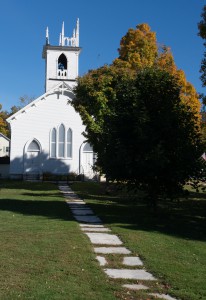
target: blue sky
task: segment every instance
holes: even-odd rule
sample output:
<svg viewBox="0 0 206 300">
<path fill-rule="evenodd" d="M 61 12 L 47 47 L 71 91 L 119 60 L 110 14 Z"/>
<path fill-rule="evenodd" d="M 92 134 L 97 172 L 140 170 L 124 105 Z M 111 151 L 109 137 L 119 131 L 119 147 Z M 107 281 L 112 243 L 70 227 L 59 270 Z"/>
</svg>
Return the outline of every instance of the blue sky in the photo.
<svg viewBox="0 0 206 300">
<path fill-rule="evenodd" d="M 197 24 L 200 20 L 202 9 L 206 2 L 201 0 L 129 0 L 125 1 L 115 0 L 81 0 L 75 1 L 63 0 L 59 1 L 49 0 L 38 1 L 34 0 L 0 0 L 1 13 L 0 22 L 0 39 L 1 43 L 0 68 L 0 103 L 3 104 L 3 109 L 9 110 L 11 106 L 17 105 L 21 96 L 37 97 L 44 93 L 45 66 L 42 57 L 42 49 L 45 42 L 45 30 L 48 25 L 50 34 L 50 44 L 58 46 L 59 36 L 63 20 L 65 24 L 65 35 L 70 37 L 78 17 L 80 21 L 80 45 L 83 49 L 80 56 L 79 69 L 80 76 L 90 70 L 112 62 L 118 55 L 117 51 L 121 37 L 125 35 L 129 28 L 134 28 L 139 23 L 148 23 L 152 30 L 156 32 L 158 42 L 171 48 L 177 67 L 185 71 L 187 79 L 193 84 L 198 92 L 205 92 L 201 85 L 199 69 L 204 49 L 202 40 L 197 35 Z"/>
</svg>

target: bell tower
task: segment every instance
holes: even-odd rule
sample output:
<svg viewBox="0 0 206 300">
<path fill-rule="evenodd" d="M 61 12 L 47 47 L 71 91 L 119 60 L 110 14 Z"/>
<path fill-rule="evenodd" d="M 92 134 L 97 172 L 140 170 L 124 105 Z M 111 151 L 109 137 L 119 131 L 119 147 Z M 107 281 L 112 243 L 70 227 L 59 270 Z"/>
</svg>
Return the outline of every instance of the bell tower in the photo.
<svg viewBox="0 0 206 300">
<path fill-rule="evenodd" d="M 72 37 L 66 37 L 64 31 L 64 21 L 62 25 L 62 30 L 59 37 L 59 46 L 54 46 L 50 45 L 49 40 L 49 30 L 47 26 L 46 33 L 46 43 L 43 48 L 42 56 L 45 61 L 45 93 L 59 83 L 60 81 L 64 81 L 72 87 L 76 84 L 76 79 L 78 76 L 78 66 L 79 56 L 81 49 L 79 46 L 79 20 L 77 18 L 76 27 L 73 31 Z"/>
</svg>

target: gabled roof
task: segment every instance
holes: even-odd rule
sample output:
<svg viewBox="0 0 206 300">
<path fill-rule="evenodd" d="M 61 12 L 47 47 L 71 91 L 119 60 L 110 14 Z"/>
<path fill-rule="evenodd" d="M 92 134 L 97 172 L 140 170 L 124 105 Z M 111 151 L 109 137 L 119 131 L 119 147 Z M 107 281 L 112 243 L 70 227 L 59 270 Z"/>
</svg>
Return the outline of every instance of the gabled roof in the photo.
<svg viewBox="0 0 206 300">
<path fill-rule="evenodd" d="M 56 92 L 58 92 L 64 94 L 64 92 L 69 92 L 73 94 L 73 90 L 68 84 L 63 81 L 64 82 L 61 82 L 51 89 L 49 90 L 45 93 L 18 111 L 12 115 L 8 118 L 6 120 L 9 124 L 12 120 L 16 119 L 17 116 L 23 113 L 27 110 L 32 107 L 35 107 L 37 103 L 41 101 L 41 100 L 45 100 L 46 97 Z"/>
<path fill-rule="evenodd" d="M 10 139 L 2 133 L 0 133 L 0 137 L 1 136 L 6 139 L 6 140 L 10 142 Z"/>
</svg>

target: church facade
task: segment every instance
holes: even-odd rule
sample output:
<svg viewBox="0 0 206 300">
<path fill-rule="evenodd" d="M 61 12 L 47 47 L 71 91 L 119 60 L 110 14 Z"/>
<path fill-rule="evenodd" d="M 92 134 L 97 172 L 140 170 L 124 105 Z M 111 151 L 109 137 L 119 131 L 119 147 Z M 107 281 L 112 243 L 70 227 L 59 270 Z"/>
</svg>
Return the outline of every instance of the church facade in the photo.
<svg viewBox="0 0 206 300">
<path fill-rule="evenodd" d="M 18 179 L 28 175 L 34 175 L 39 178 L 43 173 L 59 174 L 68 174 L 70 173 L 83 174 L 88 178 L 93 178 L 94 175 L 92 167 L 94 162 L 94 154 L 91 146 L 85 139 L 82 133 L 85 129 L 80 116 L 74 109 L 71 104 L 74 97 L 73 89 L 76 84 L 76 79 L 78 76 L 78 63 L 81 50 L 79 46 L 79 20 L 77 20 L 76 28 L 74 29 L 72 37 L 65 37 L 64 32 L 64 23 L 63 23 L 58 46 L 52 46 L 49 42 L 49 29 L 46 30 L 46 45 L 44 45 L 42 56 L 45 60 L 45 93 L 11 116 L 6 120 L 10 123 L 11 133 L 10 166 L 10 177 Z"/>
</svg>

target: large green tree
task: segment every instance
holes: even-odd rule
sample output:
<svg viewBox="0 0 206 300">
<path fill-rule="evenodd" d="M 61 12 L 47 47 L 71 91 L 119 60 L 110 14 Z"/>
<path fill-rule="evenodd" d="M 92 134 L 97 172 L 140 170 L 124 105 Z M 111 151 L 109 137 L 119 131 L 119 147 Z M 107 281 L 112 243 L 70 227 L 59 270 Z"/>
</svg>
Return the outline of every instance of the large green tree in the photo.
<svg viewBox="0 0 206 300">
<path fill-rule="evenodd" d="M 106 66 L 96 72 L 92 71 L 85 77 L 81 78 L 76 91 L 77 98 L 74 102 L 75 109 L 80 112 L 87 130 L 86 136 L 93 145 L 98 155 L 97 165 L 101 167 L 102 172 L 106 174 L 108 179 L 127 182 L 137 187 L 146 189 L 151 199 L 156 200 L 159 195 L 173 196 L 179 192 L 186 181 L 196 172 L 201 151 L 200 133 L 196 126 L 197 118 L 187 105 L 180 100 L 180 85 L 174 76 L 163 70 L 152 68 L 142 70 L 133 75 L 126 73 L 124 75 L 111 67 Z M 100 71 L 107 75 L 103 78 L 109 82 L 103 87 Z M 93 83 L 87 87 L 90 79 Z M 95 96 L 92 92 L 95 87 Z"/>
<path fill-rule="evenodd" d="M 159 53 L 154 33 L 151 33 L 148 25 L 144 24 L 134 30 L 130 30 L 121 41 L 119 52 L 120 55 L 110 66 L 106 65 L 96 70 L 92 70 L 78 80 L 78 84 L 76 88 L 76 99 L 72 102 L 75 108 L 80 114 L 86 127 L 85 135 L 93 146 L 98 156 L 97 165 L 102 172 L 106 174 L 108 179 L 128 182 L 133 185 L 146 189 L 153 201 L 163 194 L 173 196 L 181 189 L 186 180 L 195 173 L 198 167 L 198 159 L 201 154 L 201 149 L 199 121 L 199 101 L 195 89 L 187 82 L 183 71 L 177 70 L 171 52 L 164 46 Z"/>
</svg>

